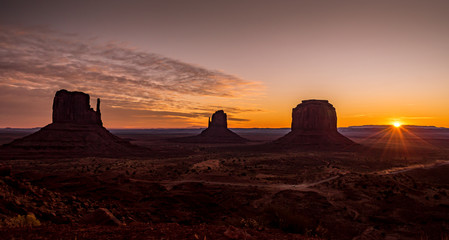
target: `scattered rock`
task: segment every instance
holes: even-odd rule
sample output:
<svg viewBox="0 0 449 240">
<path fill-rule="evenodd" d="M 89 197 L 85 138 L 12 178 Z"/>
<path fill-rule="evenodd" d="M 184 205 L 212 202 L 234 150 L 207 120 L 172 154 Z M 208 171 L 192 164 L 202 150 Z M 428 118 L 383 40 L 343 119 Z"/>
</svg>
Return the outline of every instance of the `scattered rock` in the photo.
<svg viewBox="0 0 449 240">
<path fill-rule="evenodd" d="M 116 218 L 108 209 L 104 208 L 100 208 L 98 209 L 92 213 L 85 216 L 82 220 L 83 223 L 88 224 L 101 225 L 116 226 L 120 226 L 124 224 Z"/>
<path fill-rule="evenodd" d="M 236 227 L 231 226 L 227 228 L 227 229 L 223 234 L 230 239 L 248 239 L 246 240 L 254 239 L 252 236 L 245 231 L 241 229 L 236 228 Z"/>
<path fill-rule="evenodd" d="M 357 240 L 372 240 L 381 239 L 385 239 L 385 236 L 382 235 L 381 231 L 375 229 L 374 227 L 370 226 L 360 235 L 352 239 Z"/>
</svg>

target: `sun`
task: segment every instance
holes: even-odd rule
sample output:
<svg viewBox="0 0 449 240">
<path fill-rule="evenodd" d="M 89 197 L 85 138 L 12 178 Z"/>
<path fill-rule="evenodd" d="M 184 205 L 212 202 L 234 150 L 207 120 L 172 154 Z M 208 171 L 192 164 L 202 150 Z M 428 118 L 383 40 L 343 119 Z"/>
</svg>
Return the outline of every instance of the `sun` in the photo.
<svg viewBox="0 0 449 240">
<path fill-rule="evenodd" d="M 394 127 L 399 128 L 402 124 L 399 122 L 394 122 L 393 125 Z"/>
</svg>

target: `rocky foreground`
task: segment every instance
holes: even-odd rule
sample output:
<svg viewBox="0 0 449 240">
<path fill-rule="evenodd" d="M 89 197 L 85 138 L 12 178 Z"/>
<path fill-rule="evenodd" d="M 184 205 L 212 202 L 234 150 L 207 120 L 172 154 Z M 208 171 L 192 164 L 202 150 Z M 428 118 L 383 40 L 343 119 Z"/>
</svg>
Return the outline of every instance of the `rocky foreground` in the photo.
<svg viewBox="0 0 449 240">
<path fill-rule="evenodd" d="M 440 239 L 449 229 L 446 223 L 449 222 L 449 179 L 446 173 L 449 168 L 445 161 L 438 160 L 441 155 L 422 163 L 421 157 L 410 159 L 408 164 L 389 162 L 378 163 L 374 157 L 362 161 L 362 154 L 331 152 L 324 153 L 310 152 L 285 153 L 277 152 L 266 152 L 262 155 L 251 152 L 231 154 L 223 149 L 217 153 L 217 147 L 186 158 L 125 159 L 91 158 L 48 160 L 11 160 L 4 163 L 16 165 L 11 169 L 3 171 L 0 182 L 0 217 L 3 221 L 2 234 L 26 239 L 32 236 L 66 237 L 67 233 L 56 230 L 70 231 L 80 238 L 94 238 L 117 239 L 121 236 L 138 237 L 147 234 L 149 239 L 177 239 L 182 238 L 205 239 L 298 239 L 311 238 L 334 239 L 414 239 L 418 236 L 430 239 Z M 19 215 L 27 215 L 32 213 L 41 224 L 24 230 L 8 224 Z"/>
</svg>

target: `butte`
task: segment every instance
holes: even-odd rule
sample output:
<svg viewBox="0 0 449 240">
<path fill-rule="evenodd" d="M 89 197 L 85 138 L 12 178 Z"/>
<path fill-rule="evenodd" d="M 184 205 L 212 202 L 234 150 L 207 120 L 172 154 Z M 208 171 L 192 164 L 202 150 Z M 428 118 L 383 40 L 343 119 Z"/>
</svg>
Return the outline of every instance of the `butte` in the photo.
<svg viewBox="0 0 449 240">
<path fill-rule="evenodd" d="M 97 108 L 95 112 L 90 106 L 90 95 L 80 92 L 72 92 L 65 90 L 60 90 L 56 92 L 53 103 L 52 123 L 42 128 L 38 131 L 32 134 L 16 140 L 1 147 L 0 153 L 13 158 L 28 157 L 61 157 L 98 156 L 110 156 L 133 155 L 143 149 L 132 144 L 110 133 L 102 124 L 100 108 L 100 99 L 97 99 Z"/>
<path fill-rule="evenodd" d="M 208 124 L 208 128 L 202 131 L 199 135 L 190 137 L 186 137 L 174 139 L 171 140 L 177 142 L 196 143 L 243 143 L 248 141 L 248 140 L 240 136 L 227 128 L 227 116 L 222 109 L 214 113 L 211 118 L 209 118 Z"/>
<path fill-rule="evenodd" d="M 326 100 L 303 100 L 301 104 L 292 109 L 292 119 L 291 130 L 289 133 L 275 141 L 274 143 L 286 146 L 318 147 L 323 148 L 341 146 L 348 146 L 356 144 L 351 140 L 344 136 L 337 131 L 337 117 L 335 107 Z"/>
</svg>

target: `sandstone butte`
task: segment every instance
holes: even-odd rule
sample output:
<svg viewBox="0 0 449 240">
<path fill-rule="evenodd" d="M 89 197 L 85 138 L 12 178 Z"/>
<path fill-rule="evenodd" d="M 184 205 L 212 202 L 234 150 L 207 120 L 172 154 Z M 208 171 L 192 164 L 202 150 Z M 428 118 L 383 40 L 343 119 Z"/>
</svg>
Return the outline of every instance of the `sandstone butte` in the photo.
<svg viewBox="0 0 449 240">
<path fill-rule="evenodd" d="M 93 110 L 90 106 L 90 95 L 80 92 L 72 92 L 65 90 L 60 90 L 56 92 L 53 103 L 52 123 L 42 128 L 38 131 L 32 134 L 16 140 L 8 144 L 4 145 L 0 151 L 9 156 L 14 155 L 18 157 L 33 154 L 48 156 L 65 156 L 69 157 L 83 155 L 102 155 L 133 154 L 139 148 L 120 138 L 109 132 L 102 124 L 100 108 L 100 99 L 97 99 L 97 109 Z"/>
<path fill-rule="evenodd" d="M 292 110 L 292 118 L 291 131 L 286 135 L 275 141 L 275 143 L 283 145 L 310 146 L 320 146 L 324 147 L 331 146 L 348 146 L 356 144 L 351 140 L 344 136 L 337 131 L 337 116 L 335 108 L 326 100 L 316 100 L 304 100 L 294 108 Z"/>
<path fill-rule="evenodd" d="M 188 137 L 173 139 L 173 141 L 180 142 L 203 143 L 240 143 L 247 142 L 248 140 L 240 136 L 227 128 L 227 114 L 223 110 L 219 110 L 214 113 L 211 118 L 209 118 L 208 124 L 208 128 L 204 130 L 197 136 Z"/>
</svg>

